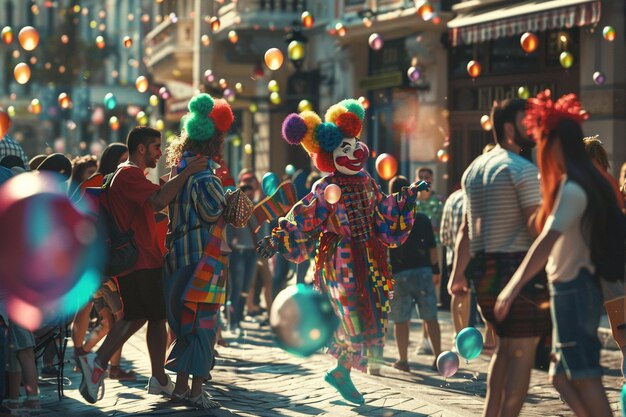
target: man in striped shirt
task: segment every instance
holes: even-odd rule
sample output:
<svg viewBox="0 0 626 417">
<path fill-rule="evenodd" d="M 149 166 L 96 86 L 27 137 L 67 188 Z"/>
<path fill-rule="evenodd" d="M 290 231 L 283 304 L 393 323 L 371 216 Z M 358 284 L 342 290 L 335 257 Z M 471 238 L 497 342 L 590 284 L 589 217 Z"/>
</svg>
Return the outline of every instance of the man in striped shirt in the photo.
<svg viewBox="0 0 626 417">
<path fill-rule="evenodd" d="M 494 106 L 491 117 L 493 122 L 496 145 L 493 150 L 476 158 L 464 173 L 462 180 L 464 199 L 463 218 L 457 239 L 452 277 L 448 285 L 449 293 L 456 295 L 466 293 L 468 289 L 467 279 L 471 279 L 476 289 L 478 303 L 485 319 L 493 325 L 499 337 L 498 345 L 490 365 L 488 378 L 487 399 L 483 416 L 518 416 L 527 392 L 536 349 L 540 337 L 550 330 L 549 298 L 544 273 L 538 276 L 522 290 L 524 297 L 519 298 L 514 312 L 501 322 L 495 322 L 493 310 L 497 296 L 520 264 L 533 241 L 534 233 L 532 226 L 535 211 L 540 203 L 539 183 L 535 166 L 519 154 L 533 145 L 522 125 L 526 104 L 522 99 L 511 99 Z"/>
</svg>

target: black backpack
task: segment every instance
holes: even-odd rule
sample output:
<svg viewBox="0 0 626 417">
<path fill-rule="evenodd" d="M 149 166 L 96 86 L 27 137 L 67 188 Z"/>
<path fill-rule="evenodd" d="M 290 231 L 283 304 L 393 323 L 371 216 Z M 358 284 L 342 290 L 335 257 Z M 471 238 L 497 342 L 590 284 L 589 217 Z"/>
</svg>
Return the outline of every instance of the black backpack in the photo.
<svg viewBox="0 0 626 417">
<path fill-rule="evenodd" d="M 106 207 L 110 207 L 109 190 L 115 176 L 119 170 L 109 174 L 104 177 L 99 200 L 99 218 L 100 226 L 105 234 L 105 245 L 107 249 L 107 253 L 106 261 L 104 265 L 103 274 L 110 277 L 118 276 L 131 269 L 137 262 L 139 251 L 134 239 L 134 232 L 130 229 L 126 231 L 121 231 L 113 216 Z M 138 210 L 136 210 L 131 220 L 130 224 L 132 224 Z M 102 203 L 106 199 L 107 205 Z"/>
</svg>

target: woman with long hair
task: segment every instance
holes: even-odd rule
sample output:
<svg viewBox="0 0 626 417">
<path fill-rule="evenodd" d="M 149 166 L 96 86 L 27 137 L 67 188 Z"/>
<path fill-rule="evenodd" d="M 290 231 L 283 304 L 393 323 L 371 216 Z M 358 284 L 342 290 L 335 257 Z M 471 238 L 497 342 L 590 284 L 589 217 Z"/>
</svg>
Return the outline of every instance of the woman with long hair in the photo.
<svg viewBox="0 0 626 417">
<path fill-rule="evenodd" d="M 573 93 L 553 102 L 547 90 L 534 99 L 530 99 L 524 123 L 538 143 L 537 161 L 541 179 L 542 204 L 537 213 L 535 224 L 540 233 L 517 271 L 498 297 L 495 309 L 496 320 L 503 320 L 507 315 L 512 302 L 519 294 L 521 288 L 545 266 L 550 286 L 553 328 L 553 360 L 550 369 L 552 383 L 577 416 L 613 416 L 601 381 L 602 369 L 599 362 L 601 345 L 596 334 L 602 311 L 602 293 L 597 275 L 609 280 L 623 280 L 623 234 L 615 232 L 623 230 L 623 219 L 617 205 L 615 196 L 609 184 L 585 153 L 581 123 L 588 116 Z M 614 239 L 609 235 L 620 235 L 622 239 L 620 256 L 618 239 Z"/>
</svg>

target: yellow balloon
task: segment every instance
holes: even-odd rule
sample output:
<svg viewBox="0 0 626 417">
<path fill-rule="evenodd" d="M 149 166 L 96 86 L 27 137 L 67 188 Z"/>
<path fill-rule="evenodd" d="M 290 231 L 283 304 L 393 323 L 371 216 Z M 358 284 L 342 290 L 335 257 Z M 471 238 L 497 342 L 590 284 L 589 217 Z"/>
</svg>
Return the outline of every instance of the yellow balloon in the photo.
<svg viewBox="0 0 626 417">
<path fill-rule="evenodd" d="M 279 90 L 279 85 L 277 81 L 275 80 L 270 80 L 268 83 L 268 90 L 271 92 L 278 92 Z"/>
<path fill-rule="evenodd" d="M 565 68 L 569 68 L 573 65 L 574 61 L 574 57 L 573 56 L 570 52 L 565 51 L 560 54 L 559 59 L 561 65 Z"/>
<path fill-rule="evenodd" d="M 24 50 L 28 51 L 32 51 L 38 46 L 39 42 L 39 35 L 37 31 L 34 27 L 30 26 L 26 26 L 21 29 L 18 35 L 18 39 L 20 44 Z"/>
<path fill-rule="evenodd" d="M 288 48 L 288 56 L 290 60 L 294 61 L 298 61 L 303 59 L 305 54 L 304 46 L 303 43 L 296 40 L 294 40 L 289 43 Z"/>
<path fill-rule="evenodd" d="M 252 154 L 252 145 L 250 144 L 245 144 L 244 147 L 244 153 L 248 154 L 248 155 Z"/>
<path fill-rule="evenodd" d="M 163 120 L 160 119 L 156 121 L 155 125 L 156 129 L 160 131 L 164 130 L 165 126 L 165 125 Z"/>
<path fill-rule="evenodd" d="M 283 53 L 277 48 L 271 48 L 266 51 L 264 56 L 264 60 L 267 67 L 271 70 L 278 70 L 282 66 L 284 59 Z"/>
<path fill-rule="evenodd" d="M 158 96 L 154 95 L 151 95 L 149 99 L 149 103 L 151 106 L 156 107 L 159 103 L 159 101 Z"/>
<path fill-rule="evenodd" d="M 271 103 L 277 105 L 281 103 L 281 99 L 279 93 L 277 92 L 272 92 L 270 95 L 270 99 Z"/>
<path fill-rule="evenodd" d="M 19 63 L 15 66 L 14 71 L 14 76 L 16 81 L 20 84 L 25 84 L 30 80 L 31 76 L 31 70 L 29 66 L 27 64 L 23 63 Z"/>
<path fill-rule="evenodd" d="M 144 76 L 139 76 L 136 80 L 135 85 L 137 90 L 141 93 L 143 93 L 147 91 L 149 86 L 149 82 L 147 78 Z"/>
<path fill-rule="evenodd" d="M 307 100 L 301 100 L 298 105 L 298 111 L 301 112 L 307 111 L 311 111 L 313 110 L 313 106 L 311 102 Z"/>
</svg>

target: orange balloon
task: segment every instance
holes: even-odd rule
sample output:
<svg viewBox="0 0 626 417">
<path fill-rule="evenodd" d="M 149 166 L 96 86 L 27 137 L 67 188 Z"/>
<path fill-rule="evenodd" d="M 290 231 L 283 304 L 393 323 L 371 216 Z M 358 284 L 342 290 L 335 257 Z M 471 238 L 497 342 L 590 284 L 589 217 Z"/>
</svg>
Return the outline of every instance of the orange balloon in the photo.
<svg viewBox="0 0 626 417">
<path fill-rule="evenodd" d="M 395 176 L 397 172 L 398 165 L 396 159 L 392 155 L 385 153 L 381 153 L 377 158 L 375 164 L 376 170 L 380 177 L 384 180 L 389 180 Z"/>
<path fill-rule="evenodd" d="M 271 48 L 266 51 L 264 57 L 265 63 L 267 67 L 271 70 L 278 70 L 282 66 L 284 59 L 283 53 L 277 48 Z"/>
<path fill-rule="evenodd" d="M 40 101 L 36 98 L 31 101 L 31 102 L 28 107 L 29 112 L 30 112 L 36 115 L 40 114 L 42 110 L 42 106 Z"/>
<path fill-rule="evenodd" d="M 32 51 L 38 46 L 39 42 L 39 35 L 37 31 L 34 27 L 30 26 L 26 26 L 21 29 L 18 35 L 18 39 L 21 46 L 27 51 Z"/>
<path fill-rule="evenodd" d="M 71 100 L 68 94 L 64 92 L 59 94 L 58 99 L 59 106 L 64 109 L 69 109 L 71 106 Z"/>
<path fill-rule="evenodd" d="M 483 115 L 480 120 L 481 126 L 482 126 L 484 130 L 488 131 L 492 130 L 493 126 L 493 124 L 489 115 Z"/>
<path fill-rule="evenodd" d="M 141 93 L 143 93 L 147 91 L 149 86 L 149 82 L 147 78 L 144 76 L 140 76 L 136 79 L 135 86 L 136 84 L 136 89 Z"/>
<path fill-rule="evenodd" d="M 531 53 L 537 49 L 538 45 L 538 39 L 536 35 L 530 32 L 526 32 L 521 36 L 520 41 L 523 50 L 527 53 Z"/>
<path fill-rule="evenodd" d="M 473 78 L 475 78 L 479 76 L 481 72 L 481 66 L 479 62 L 474 60 L 472 60 L 468 62 L 467 67 L 467 71 L 469 75 Z"/>
<path fill-rule="evenodd" d="M 9 114 L 3 110 L 0 110 L 0 141 L 4 137 L 10 128 L 11 124 L 11 120 Z"/>
<path fill-rule="evenodd" d="M 337 203 L 340 199 L 342 194 L 341 189 L 338 185 L 334 184 L 330 184 L 325 188 L 324 193 L 324 198 L 328 204 L 333 204 Z"/>
<path fill-rule="evenodd" d="M 31 76 L 31 70 L 29 66 L 27 64 L 23 63 L 19 63 L 15 66 L 14 71 L 14 76 L 16 81 L 20 84 L 25 84 L 30 80 Z"/>
<path fill-rule="evenodd" d="M 4 44 L 10 44 L 13 42 L 14 36 L 11 27 L 7 26 L 2 29 L 1 34 L 0 36 Z"/>
</svg>

